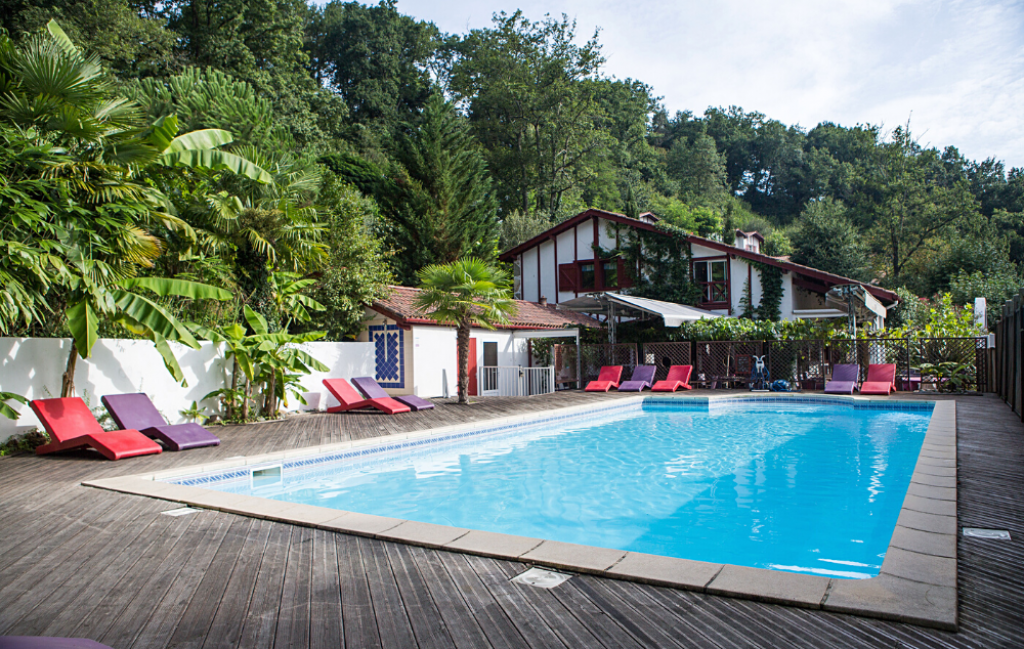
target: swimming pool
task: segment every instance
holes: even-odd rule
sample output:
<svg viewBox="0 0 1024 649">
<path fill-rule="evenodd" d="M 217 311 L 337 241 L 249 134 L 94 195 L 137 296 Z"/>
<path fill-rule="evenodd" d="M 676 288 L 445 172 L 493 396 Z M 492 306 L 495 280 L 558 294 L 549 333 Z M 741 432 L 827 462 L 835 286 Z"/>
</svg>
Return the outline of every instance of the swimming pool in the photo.
<svg viewBox="0 0 1024 649">
<path fill-rule="evenodd" d="M 500 426 L 439 441 L 432 439 L 288 461 L 279 464 L 173 480 L 179 484 L 347 511 L 643 553 L 849 579 L 876 576 L 889 545 L 931 415 L 932 403 L 857 402 L 823 399 L 738 399 L 719 401 L 647 398 L 642 401 L 532 425 Z"/>
</svg>

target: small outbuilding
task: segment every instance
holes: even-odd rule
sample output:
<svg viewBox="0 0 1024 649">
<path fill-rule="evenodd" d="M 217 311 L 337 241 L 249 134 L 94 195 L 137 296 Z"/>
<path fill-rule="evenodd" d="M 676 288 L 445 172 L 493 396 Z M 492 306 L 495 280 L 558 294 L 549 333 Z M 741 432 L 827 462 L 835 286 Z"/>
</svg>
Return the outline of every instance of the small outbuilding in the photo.
<svg viewBox="0 0 1024 649">
<path fill-rule="evenodd" d="M 457 390 L 457 352 L 456 329 L 453 323 L 441 322 L 416 307 L 415 302 L 420 290 L 412 287 L 393 286 L 389 296 L 375 302 L 366 309 L 366 320 L 357 340 L 375 344 L 376 380 L 393 395 L 413 394 L 428 398 L 455 395 Z M 559 310 L 545 301 L 535 302 L 516 300 L 518 311 L 509 323 L 493 329 L 472 328 L 469 354 L 470 376 L 469 395 L 515 395 L 554 391 L 553 368 L 537 368 L 532 361 L 531 340 L 539 338 L 567 338 L 577 341 L 581 327 L 599 328 L 602 324 L 585 314 Z"/>
</svg>

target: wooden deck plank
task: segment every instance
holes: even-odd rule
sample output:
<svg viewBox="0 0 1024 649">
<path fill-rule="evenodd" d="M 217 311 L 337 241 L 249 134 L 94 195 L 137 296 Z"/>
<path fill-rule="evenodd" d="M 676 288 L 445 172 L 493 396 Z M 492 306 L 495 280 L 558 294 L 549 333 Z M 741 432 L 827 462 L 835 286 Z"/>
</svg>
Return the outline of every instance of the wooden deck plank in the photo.
<svg viewBox="0 0 1024 649">
<path fill-rule="evenodd" d="M 292 535 L 285 568 L 284 586 L 281 599 L 281 606 L 276 628 L 274 647 L 309 647 L 309 618 L 311 585 L 313 530 L 308 528 L 300 528 Z"/>
<path fill-rule="evenodd" d="M 336 545 L 337 561 L 335 572 L 340 583 L 341 605 L 346 646 L 374 649 L 382 646 L 373 609 L 369 585 L 359 548 L 359 538 L 354 536 L 338 534 L 332 539 Z"/>
<path fill-rule="evenodd" d="M 376 620 L 382 649 L 400 649 L 417 645 L 409 616 L 403 604 L 400 590 L 396 582 L 382 544 L 368 539 L 357 538 L 360 557 L 365 570 L 373 609 L 373 616 Z"/>
<path fill-rule="evenodd" d="M 343 631 L 342 590 L 339 574 L 339 568 L 344 560 L 338 551 L 336 534 L 315 529 L 313 541 L 313 555 L 310 615 L 310 647 L 317 649 L 335 649 L 347 645 Z M 367 616 L 371 621 L 373 616 Z"/>
<path fill-rule="evenodd" d="M 281 524 L 272 524 L 270 528 L 270 532 L 243 625 L 238 646 L 250 649 L 270 649 L 274 643 L 279 612 L 281 606 L 286 562 L 292 535 L 298 533 L 299 528 Z"/>
<path fill-rule="evenodd" d="M 252 595 L 255 582 L 262 565 L 262 561 L 273 526 L 269 521 L 255 520 L 246 532 L 225 587 L 223 594 L 215 604 L 216 610 L 202 644 L 203 649 L 221 649 L 238 646 L 239 640 Z"/>
</svg>

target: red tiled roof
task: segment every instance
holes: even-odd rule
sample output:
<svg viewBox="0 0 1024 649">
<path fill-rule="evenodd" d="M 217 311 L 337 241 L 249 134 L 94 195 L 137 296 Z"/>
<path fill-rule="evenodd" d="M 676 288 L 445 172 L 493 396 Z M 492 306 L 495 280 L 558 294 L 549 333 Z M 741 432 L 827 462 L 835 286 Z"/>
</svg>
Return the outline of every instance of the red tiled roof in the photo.
<svg viewBox="0 0 1024 649">
<path fill-rule="evenodd" d="M 518 313 L 512 317 L 508 325 L 497 325 L 497 329 L 559 329 L 569 327 L 586 327 L 597 328 L 601 326 L 600 322 L 588 316 L 582 314 L 559 310 L 553 305 L 543 305 L 521 300 L 514 300 L 518 307 Z M 430 313 L 422 311 L 415 306 L 415 300 L 421 291 L 417 288 L 400 286 L 391 286 L 392 292 L 388 297 L 376 301 L 369 307 L 401 324 L 414 324 L 443 325 L 449 323 L 442 323 L 430 317 Z"/>
</svg>

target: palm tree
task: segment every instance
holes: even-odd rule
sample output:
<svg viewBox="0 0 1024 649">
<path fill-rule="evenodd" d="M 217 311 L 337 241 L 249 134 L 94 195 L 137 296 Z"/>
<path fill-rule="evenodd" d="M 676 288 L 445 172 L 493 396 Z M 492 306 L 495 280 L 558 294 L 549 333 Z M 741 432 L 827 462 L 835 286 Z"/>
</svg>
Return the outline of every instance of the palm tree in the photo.
<svg viewBox="0 0 1024 649">
<path fill-rule="evenodd" d="M 455 323 L 457 327 L 458 369 L 459 404 L 468 404 L 468 358 L 471 326 L 493 329 L 495 324 L 504 324 L 518 309 L 510 294 L 510 278 L 506 272 L 478 258 L 468 257 L 448 264 L 427 266 L 417 272 L 421 291 L 416 300 L 416 306 L 438 321 Z"/>
</svg>

